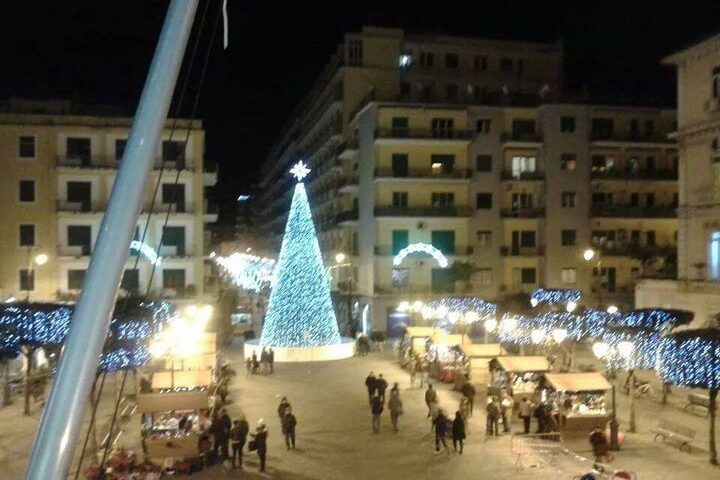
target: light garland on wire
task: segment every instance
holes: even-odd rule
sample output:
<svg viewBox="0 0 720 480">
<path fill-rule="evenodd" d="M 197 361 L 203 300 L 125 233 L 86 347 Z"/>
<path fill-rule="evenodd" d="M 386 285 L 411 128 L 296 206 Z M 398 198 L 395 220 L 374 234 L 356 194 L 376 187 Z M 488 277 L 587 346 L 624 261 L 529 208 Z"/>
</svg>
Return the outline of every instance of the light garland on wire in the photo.
<svg viewBox="0 0 720 480">
<path fill-rule="evenodd" d="M 441 268 L 447 268 L 449 263 L 447 257 L 438 249 L 430 244 L 422 243 L 413 243 L 402 249 L 393 259 L 393 266 L 400 266 L 404 259 L 410 254 L 419 253 L 427 254 L 436 260 L 438 264 Z"/>
<path fill-rule="evenodd" d="M 211 257 L 217 264 L 224 268 L 226 272 L 230 277 L 235 285 L 244 289 L 255 292 L 260 291 L 270 286 L 275 268 L 275 260 L 244 253 L 237 253 L 227 256 L 222 256 L 216 255 Z"/>
<path fill-rule="evenodd" d="M 130 249 L 137 251 L 147 258 L 151 263 L 157 266 L 161 265 L 161 258 L 158 254 L 153 248 L 146 244 L 136 240 L 132 240 L 130 245 Z"/>
<path fill-rule="evenodd" d="M 579 290 L 571 289 L 548 289 L 538 288 L 533 291 L 530 296 L 530 304 L 534 307 L 540 304 L 547 304 L 551 305 L 562 304 L 569 304 L 577 306 L 583 296 Z"/>
<path fill-rule="evenodd" d="M 711 389 L 720 389 L 720 330 L 711 328 L 705 329 L 694 329 L 671 333 L 661 339 L 658 349 L 656 368 L 660 376 L 665 382 L 687 387 Z"/>
<path fill-rule="evenodd" d="M 64 305 L 44 303 L 22 304 L 15 303 L 13 304 L 0 304 L 0 326 L 10 326 L 14 328 L 19 339 L 19 344 L 37 346 L 62 344 L 68 332 L 73 311 L 73 307 Z"/>
<path fill-rule="evenodd" d="M 616 370 L 651 369 L 655 368 L 658 349 L 662 334 L 661 332 L 649 329 L 637 328 L 608 327 L 604 333 L 602 338 L 609 348 L 609 352 L 605 360 L 609 367 Z M 623 352 L 623 347 L 630 351 Z"/>
<path fill-rule="evenodd" d="M 619 326 L 651 329 L 659 331 L 668 331 L 679 325 L 690 323 L 695 315 L 689 311 L 666 309 L 641 309 L 632 311 L 619 315 L 619 317 L 614 319 L 613 323 Z"/>
<path fill-rule="evenodd" d="M 261 346 L 296 347 L 305 347 L 338 344 L 341 340 L 320 250 L 305 187 L 301 180 L 310 172 L 302 162 L 298 162 L 291 171 L 297 179 L 281 249 L 274 276 L 275 283 L 272 288 L 260 342 Z"/>
<path fill-rule="evenodd" d="M 479 321 L 484 321 L 496 317 L 497 311 L 497 305 L 483 300 L 476 297 L 442 297 L 444 298 L 434 299 L 424 304 L 420 311 L 425 319 L 435 319 L 439 325 L 446 324 L 454 325 L 458 323 L 473 324 Z"/>
</svg>

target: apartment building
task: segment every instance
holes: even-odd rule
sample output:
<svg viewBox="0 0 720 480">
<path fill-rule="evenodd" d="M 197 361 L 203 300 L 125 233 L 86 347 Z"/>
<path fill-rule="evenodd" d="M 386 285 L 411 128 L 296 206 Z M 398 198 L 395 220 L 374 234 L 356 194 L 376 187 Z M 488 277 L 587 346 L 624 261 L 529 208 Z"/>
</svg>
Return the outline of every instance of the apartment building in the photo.
<svg viewBox="0 0 720 480">
<path fill-rule="evenodd" d="M 120 116 L 112 109 L 74 104 L 68 101 L 40 101 L 12 99 L 0 104 L 0 163 L 3 167 L 0 196 L 5 207 L 0 212 L 3 233 L 0 237 L 0 293 L 3 298 L 31 299 L 35 301 L 72 300 L 79 294 L 126 143 L 132 119 Z M 143 247 L 132 249 L 121 285 L 124 292 L 145 292 L 149 283 L 154 294 L 169 297 L 185 297 L 203 293 L 203 229 L 205 223 L 217 221 L 217 210 L 208 207 L 204 192 L 217 181 L 217 171 L 204 163 L 204 132 L 200 121 L 193 122 L 187 145 L 183 150 L 183 141 L 189 125 L 188 120 L 179 120 L 172 141 L 169 136 L 172 120 L 168 120 L 158 152 L 135 235 L 136 241 L 141 239 L 149 211 L 153 211 Z M 152 206 L 153 191 L 160 175 L 160 165 L 164 166 L 157 196 Z M 161 257 L 151 278 L 152 262 L 156 253 Z M 167 225 L 163 227 L 168 207 L 172 207 Z M 155 253 L 162 237 L 164 241 L 160 251 Z M 138 270 L 132 269 L 139 254 Z"/>
<path fill-rule="evenodd" d="M 469 294 L 496 301 L 510 301 L 539 286 L 582 289 L 594 304 L 631 305 L 634 282 L 643 275 L 666 273 L 676 240 L 676 145 L 665 135 L 674 129 L 674 112 L 652 108 L 630 108 L 565 102 L 561 89 L 562 53 L 561 45 L 414 35 L 399 30 L 365 27 L 360 34 L 347 34 L 338 54 L 306 99 L 300 104 L 266 163 L 262 185 L 266 232 L 280 240 L 294 182 L 285 171 L 298 156 L 307 159 L 313 170 L 307 183 L 326 261 L 340 251 L 352 255 L 353 294 L 361 312 L 367 304 L 374 330 L 390 329 L 399 316 L 394 309 L 401 300 L 421 300 L 444 294 Z M 430 255 L 413 254 L 404 259 L 396 257 L 404 248 L 417 243 L 430 244 L 445 256 L 450 267 L 445 269 Z M 583 252 L 590 247 L 598 251 L 591 262 L 583 260 Z"/>
<path fill-rule="evenodd" d="M 677 70 L 678 125 L 673 137 L 677 141 L 680 161 L 678 225 L 678 272 L 677 281 L 644 280 L 638 286 L 635 299 L 640 306 L 658 305 L 695 311 L 695 322 L 698 326 L 705 325 L 719 326 L 717 315 L 720 311 L 720 35 L 716 35 L 671 55 L 663 60 L 663 64 L 675 66 Z"/>
</svg>

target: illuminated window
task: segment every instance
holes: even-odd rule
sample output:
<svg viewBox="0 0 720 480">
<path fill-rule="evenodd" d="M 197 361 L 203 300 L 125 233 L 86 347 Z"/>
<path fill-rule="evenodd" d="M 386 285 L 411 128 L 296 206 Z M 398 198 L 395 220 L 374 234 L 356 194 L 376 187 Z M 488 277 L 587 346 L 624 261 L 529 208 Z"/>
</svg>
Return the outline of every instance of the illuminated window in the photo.
<svg viewBox="0 0 720 480">
<path fill-rule="evenodd" d="M 720 231 L 715 231 L 711 233 L 709 247 L 709 256 L 710 276 L 711 280 L 720 280 Z"/>
<path fill-rule="evenodd" d="M 567 284 L 576 284 L 576 268 L 563 268 L 561 271 L 561 279 L 562 283 Z"/>
</svg>

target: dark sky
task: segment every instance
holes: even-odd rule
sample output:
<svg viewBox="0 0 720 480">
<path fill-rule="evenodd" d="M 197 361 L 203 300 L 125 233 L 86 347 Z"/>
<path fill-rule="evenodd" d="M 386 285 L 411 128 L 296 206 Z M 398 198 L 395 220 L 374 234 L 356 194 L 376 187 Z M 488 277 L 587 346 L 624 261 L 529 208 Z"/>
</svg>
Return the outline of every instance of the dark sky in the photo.
<svg viewBox="0 0 720 480">
<path fill-rule="evenodd" d="M 334 2 L 328 6 L 319 2 L 229 0 L 230 47 L 222 52 L 219 32 L 200 97 L 199 114 L 207 129 L 206 157 L 221 164 L 218 199 L 226 207 L 255 180 L 260 165 L 292 108 L 322 68 L 345 31 L 356 31 L 364 24 L 404 27 L 415 32 L 427 31 L 492 38 L 564 42 L 566 72 L 571 87 L 585 86 L 599 95 L 663 105 L 674 105 L 674 71 L 658 64 L 661 57 L 720 30 L 720 1 L 683 1 L 671 2 L 627 0 L 621 2 L 586 0 L 521 2 L 516 0 L 432 3 L 395 1 Z M 130 0 L 116 1 L 82 0 L 40 1 L 34 2 L 5 2 L 1 10 L 0 47 L 3 68 L 0 72 L 0 97 L 62 98 L 120 104 L 133 113 L 169 2 L 160 0 Z M 188 106 L 197 90 L 201 61 L 190 75 Z M 203 39 L 208 37 L 221 0 L 212 1 Z M 207 50 L 207 41 L 201 43 L 201 57 Z"/>
</svg>

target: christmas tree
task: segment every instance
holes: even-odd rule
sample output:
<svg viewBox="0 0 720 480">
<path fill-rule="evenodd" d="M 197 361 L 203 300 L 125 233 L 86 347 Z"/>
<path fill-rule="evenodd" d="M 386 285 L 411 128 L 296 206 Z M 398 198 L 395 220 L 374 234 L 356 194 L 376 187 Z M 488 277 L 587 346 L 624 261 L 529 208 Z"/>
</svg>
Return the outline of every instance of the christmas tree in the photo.
<svg viewBox="0 0 720 480">
<path fill-rule="evenodd" d="M 336 318 L 331 299 L 330 291 L 305 188 L 302 179 L 310 172 L 302 161 L 296 164 L 290 172 L 299 180 L 294 191 L 292 202 L 275 274 L 274 285 L 271 292 L 260 344 L 264 346 L 293 347 L 305 347 L 337 344 L 341 342 Z"/>
</svg>

